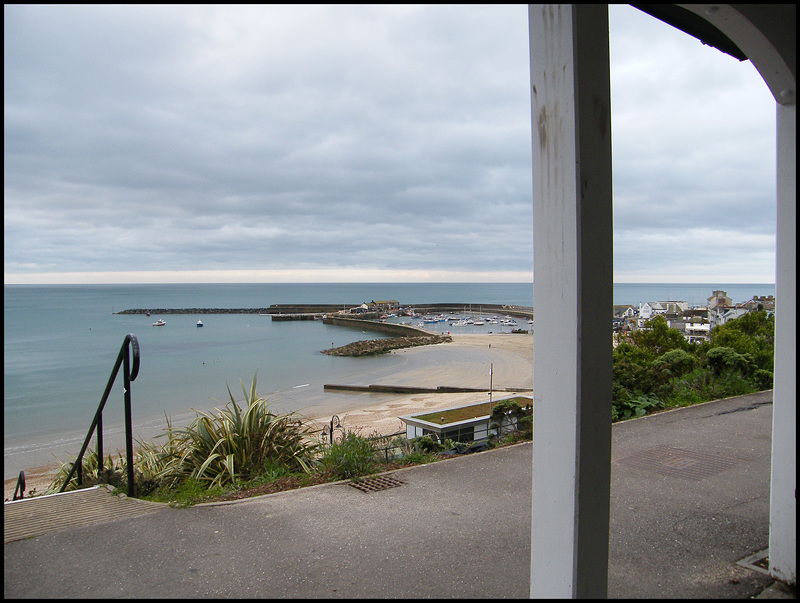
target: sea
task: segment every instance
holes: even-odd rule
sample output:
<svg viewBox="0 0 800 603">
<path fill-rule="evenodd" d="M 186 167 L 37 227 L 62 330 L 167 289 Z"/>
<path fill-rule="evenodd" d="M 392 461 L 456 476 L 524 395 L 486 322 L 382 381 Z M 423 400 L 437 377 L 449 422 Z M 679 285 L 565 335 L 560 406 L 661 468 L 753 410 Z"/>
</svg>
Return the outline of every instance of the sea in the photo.
<svg viewBox="0 0 800 603">
<path fill-rule="evenodd" d="M 276 322 L 258 314 L 174 314 L 156 316 L 118 314 L 125 309 L 156 308 L 263 308 L 275 304 L 338 304 L 352 306 L 375 300 L 397 300 L 403 306 L 430 303 L 463 304 L 465 313 L 480 314 L 482 304 L 534 305 L 534 286 L 530 283 L 353 283 L 271 284 L 4 285 L 4 479 L 16 477 L 20 470 L 74 460 L 91 423 L 126 335 L 135 334 L 140 346 L 140 372 L 131 384 L 134 436 L 149 440 L 164 431 L 168 419 L 175 428 L 188 425 L 198 412 L 224 407 L 232 394 L 239 403 L 256 376 L 258 394 L 269 398 L 273 410 L 320 417 L 340 413 L 365 400 L 324 391 L 324 383 L 369 385 L 398 370 L 409 358 L 397 354 L 362 358 L 327 356 L 320 351 L 359 340 L 383 337 L 379 333 L 309 321 Z M 724 290 L 734 302 L 746 301 L 756 295 L 774 295 L 774 284 L 630 284 L 614 284 L 614 304 L 637 304 L 650 301 L 685 301 L 694 306 L 705 305 L 714 290 Z M 124 450 L 123 380 L 121 371 L 113 386 L 103 416 L 106 451 Z M 488 325 L 458 332 L 501 332 L 504 326 Z M 424 326 L 442 330 L 450 328 L 445 322 Z M 164 327 L 151 326 L 159 317 L 167 321 Z"/>
</svg>

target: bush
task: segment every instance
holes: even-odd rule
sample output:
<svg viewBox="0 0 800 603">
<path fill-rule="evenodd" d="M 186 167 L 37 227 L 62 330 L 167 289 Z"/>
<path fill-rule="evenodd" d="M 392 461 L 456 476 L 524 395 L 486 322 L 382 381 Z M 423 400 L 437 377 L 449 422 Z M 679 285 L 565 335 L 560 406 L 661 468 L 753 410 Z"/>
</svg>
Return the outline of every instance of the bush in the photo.
<svg viewBox="0 0 800 603">
<path fill-rule="evenodd" d="M 437 440 L 434 440 L 429 434 L 424 436 L 419 436 L 408 440 L 409 449 L 412 450 L 429 454 L 433 453 L 437 453 L 445 450 L 445 445 Z"/>
<path fill-rule="evenodd" d="M 774 358 L 774 315 L 768 315 L 764 310 L 755 312 L 750 312 L 736 319 L 731 320 L 712 329 L 710 347 L 727 347 L 743 355 L 749 354 L 756 368 L 769 371 L 773 370 Z"/>
<path fill-rule="evenodd" d="M 199 412 L 190 426 L 184 429 L 173 429 L 169 423 L 166 432 L 167 442 L 161 446 L 140 443 L 138 464 L 143 478 L 153 480 L 154 485 L 172 487 L 188 479 L 193 479 L 210 487 L 221 486 L 251 479 L 274 467 L 282 467 L 290 471 L 309 472 L 313 466 L 317 450 L 317 445 L 308 426 L 293 414 L 277 415 L 271 412 L 266 399 L 257 396 L 255 375 L 249 393 L 242 384 L 247 408 L 242 409 L 236 402 L 228 387 L 230 403 L 216 413 Z"/>
<path fill-rule="evenodd" d="M 657 315 L 645 323 L 645 328 L 635 331 L 630 334 L 630 338 L 634 346 L 649 353 L 654 358 L 660 356 L 671 350 L 680 349 L 687 350 L 691 348 L 693 344 L 690 344 L 679 330 L 669 327 L 667 321 L 663 316 Z"/>
<path fill-rule="evenodd" d="M 774 376 L 772 372 L 763 369 L 759 369 L 754 372 L 752 377 L 753 381 L 760 390 L 765 390 L 773 388 L 773 382 Z"/>
<path fill-rule="evenodd" d="M 663 407 L 665 403 L 653 396 L 642 395 L 638 396 L 629 396 L 619 401 L 614 401 L 612 405 L 612 420 L 626 419 L 644 416 L 653 410 Z"/>
<path fill-rule="evenodd" d="M 715 376 L 719 376 L 726 372 L 738 372 L 746 375 L 750 373 L 751 366 L 751 362 L 747 355 L 740 354 L 730 347 L 714 347 L 707 352 L 706 357 L 706 363 Z"/>
<path fill-rule="evenodd" d="M 347 432 L 340 442 L 335 442 L 322 448 L 322 455 L 319 459 L 319 464 L 323 470 L 340 479 L 350 479 L 376 472 L 380 466 L 380 459 L 372 441 L 353 432 Z"/>
<path fill-rule="evenodd" d="M 654 368 L 661 370 L 668 370 L 672 376 L 678 377 L 690 372 L 697 366 L 698 362 L 694 356 L 683 350 L 679 349 L 675 349 L 665 353 L 656 359 L 653 363 Z"/>
</svg>

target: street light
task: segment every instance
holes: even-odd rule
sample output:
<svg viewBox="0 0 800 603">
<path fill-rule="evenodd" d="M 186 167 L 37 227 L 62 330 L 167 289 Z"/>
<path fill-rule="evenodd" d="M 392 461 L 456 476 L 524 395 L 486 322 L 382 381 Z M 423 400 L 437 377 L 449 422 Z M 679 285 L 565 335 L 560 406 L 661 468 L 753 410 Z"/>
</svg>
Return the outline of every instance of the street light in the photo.
<svg viewBox="0 0 800 603">
<path fill-rule="evenodd" d="M 493 363 L 490 363 L 490 381 L 489 402 L 489 413 L 491 416 L 492 406 L 492 385 L 493 367 Z"/>
<path fill-rule="evenodd" d="M 333 444 L 334 436 L 334 429 L 339 429 L 344 430 L 337 415 L 333 415 L 330 421 L 329 426 L 324 427 L 320 435 L 324 438 L 328 434 L 330 438 L 330 444 Z"/>
</svg>

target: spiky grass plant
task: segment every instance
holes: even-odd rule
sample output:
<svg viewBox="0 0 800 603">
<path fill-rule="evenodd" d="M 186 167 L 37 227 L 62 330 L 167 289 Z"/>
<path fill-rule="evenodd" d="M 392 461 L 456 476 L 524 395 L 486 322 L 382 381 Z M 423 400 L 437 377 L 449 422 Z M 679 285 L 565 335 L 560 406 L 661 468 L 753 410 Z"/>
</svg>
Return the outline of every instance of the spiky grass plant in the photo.
<svg viewBox="0 0 800 603">
<path fill-rule="evenodd" d="M 267 399 L 258 396 L 256 388 L 257 372 L 248 391 L 242 383 L 246 408 L 239 407 L 228 386 L 230 401 L 223 409 L 215 409 L 216 413 L 200 412 L 190 426 L 184 429 L 167 428 L 167 444 L 163 447 L 164 455 L 152 457 L 153 467 L 162 466 L 155 474 L 173 481 L 189 478 L 207 482 L 211 488 L 253 478 L 266 469 L 278 466 L 294 471 L 309 472 L 313 466 L 317 445 L 306 422 L 294 413 L 279 416 L 271 411 Z"/>
<path fill-rule="evenodd" d="M 97 450 L 86 450 L 81 462 L 82 476 L 82 484 L 78 486 L 77 471 L 72 477 L 65 490 L 70 491 L 93 486 L 99 483 L 107 483 L 117 486 L 121 484 L 125 474 L 125 461 L 120 455 L 115 459 L 107 452 L 103 465 L 105 470 L 98 476 L 98 459 Z M 57 460 L 60 466 L 58 473 L 43 494 L 51 494 L 59 491 L 65 482 L 74 463 Z"/>
</svg>

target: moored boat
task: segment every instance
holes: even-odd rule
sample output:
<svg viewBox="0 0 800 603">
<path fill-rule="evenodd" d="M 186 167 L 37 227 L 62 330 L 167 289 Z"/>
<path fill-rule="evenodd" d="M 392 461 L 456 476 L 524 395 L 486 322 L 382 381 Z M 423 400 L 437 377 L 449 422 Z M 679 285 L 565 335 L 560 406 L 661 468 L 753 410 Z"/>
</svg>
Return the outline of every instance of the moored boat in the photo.
<svg viewBox="0 0 800 603">
<path fill-rule="evenodd" d="M 196 324 L 197 327 L 202 327 L 204 326 L 202 320 L 198 320 Z"/>
<path fill-rule="evenodd" d="M 166 324 L 166 322 L 162 319 L 158 319 L 156 322 L 152 323 L 152 326 L 165 326 Z"/>
</svg>

